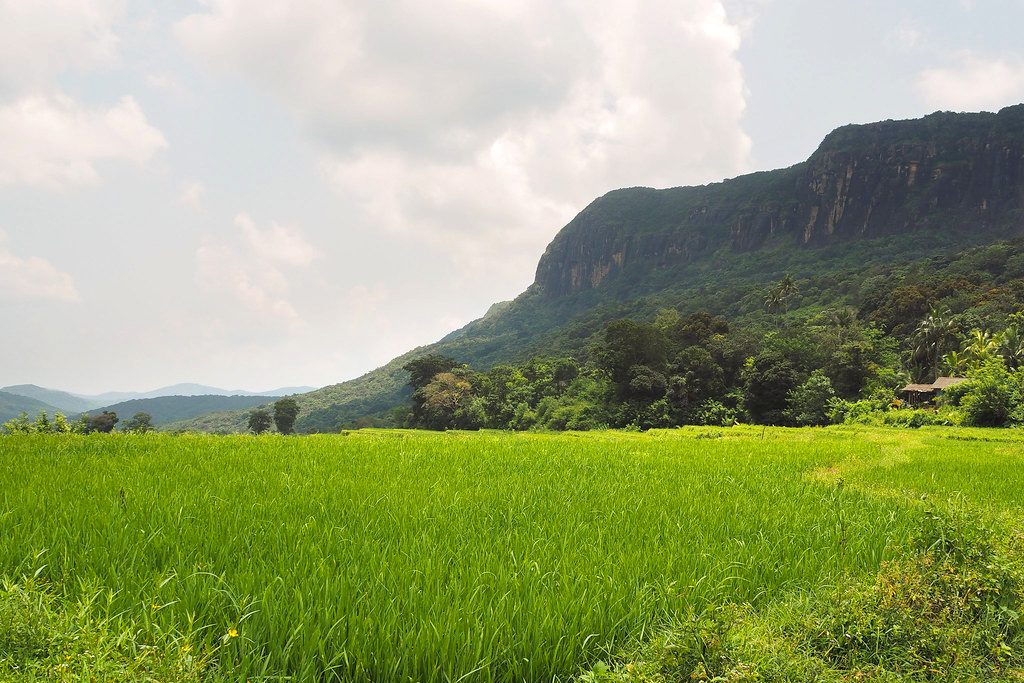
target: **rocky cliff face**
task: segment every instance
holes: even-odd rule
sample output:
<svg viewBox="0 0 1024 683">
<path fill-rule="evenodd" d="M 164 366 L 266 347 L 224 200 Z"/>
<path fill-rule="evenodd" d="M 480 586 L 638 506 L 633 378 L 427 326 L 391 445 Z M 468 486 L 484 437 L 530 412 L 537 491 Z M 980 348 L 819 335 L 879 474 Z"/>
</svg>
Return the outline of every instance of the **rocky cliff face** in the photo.
<svg viewBox="0 0 1024 683">
<path fill-rule="evenodd" d="M 770 245 L 812 248 L 843 240 L 868 239 L 918 231 L 925 240 L 934 231 L 971 238 L 979 233 L 1007 235 L 1024 233 L 1024 104 L 992 114 L 934 114 L 922 119 L 847 126 L 832 132 L 808 161 L 787 169 L 750 175 L 707 186 L 658 190 L 639 188 L 615 191 L 593 202 L 556 236 L 538 264 L 535 286 L 546 298 L 555 298 L 602 286 L 631 267 L 641 277 L 645 269 L 680 268 L 722 248 L 743 253 Z"/>
</svg>

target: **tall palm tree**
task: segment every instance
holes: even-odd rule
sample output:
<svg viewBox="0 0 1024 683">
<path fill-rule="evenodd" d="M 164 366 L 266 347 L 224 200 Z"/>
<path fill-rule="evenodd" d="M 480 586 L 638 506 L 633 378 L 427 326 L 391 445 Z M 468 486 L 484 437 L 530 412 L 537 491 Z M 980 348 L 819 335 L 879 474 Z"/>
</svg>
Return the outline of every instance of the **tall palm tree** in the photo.
<svg viewBox="0 0 1024 683">
<path fill-rule="evenodd" d="M 998 353 L 1010 369 L 1016 370 L 1024 365 L 1024 336 L 1021 332 L 1020 326 L 1015 322 L 1009 325 L 998 337 Z"/>
<path fill-rule="evenodd" d="M 922 379 L 926 376 L 936 376 L 942 356 L 949 351 L 955 350 L 958 345 L 959 335 L 959 329 L 955 319 L 948 310 L 940 311 L 933 309 L 919 324 L 912 338 L 913 343 L 911 364 L 915 369 L 915 379 Z"/>
<path fill-rule="evenodd" d="M 972 367 L 977 367 L 982 365 L 988 361 L 999 357 L 999 341 L 987 330 L 973 329 L 963 347 L 963 353 Z"/>
<path fill-rule="evenodd" d="M 765 298 L 765 303 L 766 309 L 770 312 L 776 312 L 780 310 L 785 310 L 787 301 L 800 291 L 794 279 L 787 273 L 768 293 Z"/>
</svg>

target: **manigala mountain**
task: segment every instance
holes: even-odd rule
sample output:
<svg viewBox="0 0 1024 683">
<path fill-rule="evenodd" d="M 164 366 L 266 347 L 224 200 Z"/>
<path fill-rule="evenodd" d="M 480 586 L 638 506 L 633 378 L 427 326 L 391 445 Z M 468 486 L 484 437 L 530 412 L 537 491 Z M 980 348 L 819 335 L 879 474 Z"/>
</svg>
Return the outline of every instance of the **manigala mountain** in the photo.
<svg viewBox="0 0 1024 683">
<path fill-rule="evenodd" d="M 829 134 L 807 161 L 785 169 L 751 174 L 704 186 L 665 189 L 633 188 L 613 191 L 594 201 L 557 234 L 540 259 L 534 283 L 514 301 L 494 305 L 486 315 L 432 345 L 415 349 L 362 377 L 298 396 L 301 412 L 297 427 L 300 432 L 334 431 L 362 417 L 381 415 L 408 399 L 403 363 L 424 353 L 443 353 L 481 369 L 546 353 L 563 355 L 582 352 L 609 321 L 626 316 L 651 316 L 659 307 L 670 306 L 685 312 L 700 309 L 735 317 L 757 315 L 764 286 L 785 274 L 815 282 L 830 296 L 841 296 L 827 286 L 840 275 L 880 269 L 1024 235 L 1024 104 L 993 113 L 936 113 L 920 119 L 845 126 Z M 210 414 L 171 428 L 242 432 L 245 412 Z"/>
</svg>

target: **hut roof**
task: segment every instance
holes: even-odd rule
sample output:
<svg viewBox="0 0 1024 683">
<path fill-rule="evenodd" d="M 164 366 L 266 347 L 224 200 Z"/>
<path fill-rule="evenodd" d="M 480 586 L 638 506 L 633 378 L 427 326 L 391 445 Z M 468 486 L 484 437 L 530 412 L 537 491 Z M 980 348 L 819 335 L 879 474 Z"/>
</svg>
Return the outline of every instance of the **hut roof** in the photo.
<svg viewBox="0 0 1024 683">
<path fill-rule="evenodd" d="M 905 386 L 902 390 L 904 392 L 927 393 L 932 393 L 940 391 L 957 384 L 967 381 L 967 378 L 959 377 L 938 377 L 934 383 L 930 384 L 924 384 L 912 383 Z"/>
</svg>

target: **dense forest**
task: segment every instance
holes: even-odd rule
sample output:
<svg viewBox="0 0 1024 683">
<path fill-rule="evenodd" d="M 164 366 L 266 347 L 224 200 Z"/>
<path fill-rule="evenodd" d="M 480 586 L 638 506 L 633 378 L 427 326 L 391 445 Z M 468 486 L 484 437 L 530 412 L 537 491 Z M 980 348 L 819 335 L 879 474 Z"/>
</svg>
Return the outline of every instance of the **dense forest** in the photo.
<svg viewBox="0 0 1024 683">
<path fill-rule="evenodd" d="M 685 314 L 676 308 L 662 308 L 648 319 L 623 318 L 610 323 L 579 354 L 547 354 L 481 371 L 443 355 L 428 354 L 405 363 L 412 392 L 410 403 L 376 424 L 437 429 L 461 428 L 540 429 L 649 428 L 689 424 L 726 425 L 738 422 L 798 426 L 853 421 L 914 425 L 933 423 L 1005 426 L 1024 420 L 1024 257 L 1017 242 L 1005 242 L 860 277 L 815 277 L 799 281 L 787 276 L 740 299 L 758 302 L 758 309 L 732 319 L 702 311 Z M 940 375 L 961 376 L 971 380 L 945 390 L 936 403 L 920 407 L 907 404 L 901 390 L 909 381 L 930 382 Z M 827 307 L 819 301 L 851 302 Z"/>
</svg>

